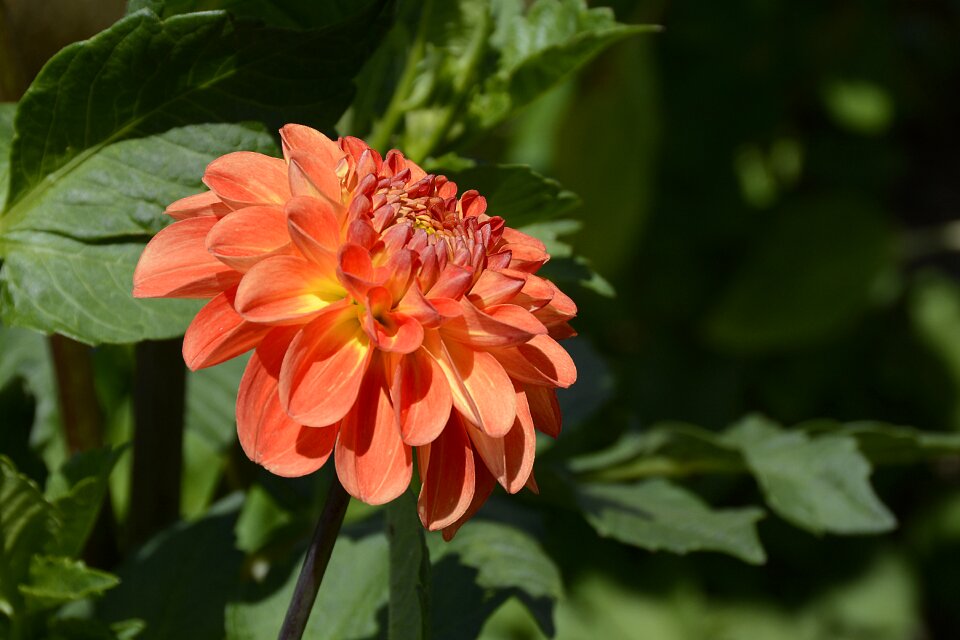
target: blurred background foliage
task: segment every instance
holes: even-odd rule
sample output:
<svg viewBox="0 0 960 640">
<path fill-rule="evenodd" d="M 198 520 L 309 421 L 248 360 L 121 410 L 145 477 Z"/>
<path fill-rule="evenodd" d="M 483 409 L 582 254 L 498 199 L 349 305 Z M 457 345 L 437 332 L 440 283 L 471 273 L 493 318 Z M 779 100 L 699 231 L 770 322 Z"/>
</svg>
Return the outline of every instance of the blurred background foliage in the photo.
<svg viewBox="0 0 960 640">
<path fill-rule="evenodd" d="M 537 463 L 541 496 L 496 496 L 449 546 L 429 536 L 432 637 L 698 640 L 918 640 L 955 637 L 960 629 L 960 283 L 960 103 L 960 6 L 948 0 L 827 2 L 618 0 L 607 3 L 622 24 L 663 24 L 663 33 L 610 37 L 608 49 L 535 100 L 487 82 L 480 98 L 455 104 L 449 98 L 501 71 L 504 58 L 483 59 L 464 77 L 471 38 L 491 37 L 468 7 L 451 30 L 429 34 L 423 63 L 405 84 L 404 63 L 416 37 L 417 3 L 400 3 L 397 18 L 358 77 L 358 95 L 336 128 L 400 147 L 489 194 L 506 183 L 500 200 L 562 257 L 549 265 L 581 307 L 572 350 L 581 380 L 561 396 L 566 430 L 556 443 L 544 442 Z M 3 330 L 0 450 L 69 514 L 50 539 L 69 546 L 71 527 L 94 528 L 76 489 L 85 481 L 116 525 L 113 557 L 85 550 L 87 562 L 118 575 L 93 575 L 47 627 L 55 637 L 271 638 L 286 606 L 300 556 L 331 471 L 295 481 L 277 479 L 245 463 L 229 422 L 241 361 L 188 376 L 180 521 L 143 545 L 123 535 L 130 504 L 130 454 L 122 449 L 68 468 L 46 344 L 37 333 Z M 389 553 L 378 510 L 353 504 L 307 637 L 362 638 L 386 635 Z M 0 30 L 19 35 L 2 40 L 21 60 L 4 86 L 6 101 L 61 46 L 106 26 L 123 13 L 122 2 L 72 2 L 57 21 L 31 14 L 38 4 L 6 0 Z M 106 344 L 92 352 L 106 443 L 121 445 L 132 438 L 134 349 Z M 315 13 L 290 13 L 296 2 L 146 2 L 131 3 L 166 15 L 221 6 L 284 28 L 340 15 L 350 3 L 330 3 Z M 3 495 L 40 494 L 22 481 L 6 481 Z M 63 603 L 28 591 L 19 595 L 43 610 Z M 495 164 L 528 165 L 540 175 L 502 173 Z M 42 586 L 44 560 L 24 571 Z M 84 597 L 106 590 L 96 605 Z"/>
</svg>

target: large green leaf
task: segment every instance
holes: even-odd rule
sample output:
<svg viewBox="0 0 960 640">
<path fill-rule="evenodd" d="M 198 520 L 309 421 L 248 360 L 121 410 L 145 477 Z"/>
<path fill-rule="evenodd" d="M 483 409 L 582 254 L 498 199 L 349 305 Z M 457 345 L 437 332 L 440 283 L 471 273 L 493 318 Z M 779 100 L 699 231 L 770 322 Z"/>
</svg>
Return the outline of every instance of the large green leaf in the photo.
<svg viewBox="0 0 960 640">
<path fill-rule="evenodd" d="M 858 450 L 856 440 L 851 437 L 837 434 L 827 434 L 812 438 L 806 433 L 796 430 L 787 431 L 761 418 L 752 417 L 746 419 L 732 429 L 726 437 L 741 448 L 747 463 L 763 490 L 769 505 L 781 516 L 799 526 L 816 533 L 826 532 L 844 534 L 873 533 L 891 530 L 897 521 L 875 494 L 869 482 L 870 464 Z"/>
<path fill-rule="evenodd" d="M 235 549 L 233 531 L 242 496 L 233 495 L 216 504 L 204 518 L 192 523 L 180 523 L 156 536 L 140 548 L 117 572 L 123 587 L 109 591 L 98 604 L 99 616 L 111 623 L 138 617 L 146 622 L 146 630 L 138 637 L 142 640 L 177 638 L 182 640 L 218 638 L 224 634 L 224 607 L 235 591 L 244 556 Z"/>
<path fill-rule="evenodd" d="M 9 615 L 21 607 L 22 598 L 16 587 L 27 578 L 31 556 L 41 550 L 49 541 L 58 524 L 57 515 L 52 505 L 44 499 L 38 487 L 31 480 L 20 474 L 6 457 L 0 455 L 0 612 Z"/>
<path fill-rule="evenodd" d="M 623 542 L 653 550 L 666 550 L 682 554 L 694 551 L 718 551 L 732 555 L 752 564 L 759 564 L 765 562 L 765 553 L 757 537 L 756 522 L 763 517 L 763 512 L 758 508 L 712 509 L 699 498 L 681 487 L 659 478 L 634 484 L 585 483 L 576 485 L 577 499 L 588 520 L 601 535 L 614 538 Z"/>
<path fill-rule="evenodd" d="M 377 612 L 387 604 L 389 556 L 387 537 L 382 534 L 373 534 L 354 540 L 342 534 L 338 539 L 324 577 L 324 587 L 320 591 L 303 637 L 308 640 L 352 640 L 374 636 L 378 633 Z M 226 637 L 230 640 L 258 640 L 275 636 L 279 630 L 291 597 L 302 560 L 302 556 L 295 562 L 273 567 L 263 584 L 254 586 L 242 599 L 229 604 L 226 611 Z"/>
<path fill-rule="evenodd" d="M 509 596 L 516 594 L 534 615 L 543 630 L 550 633 L 553 627 L 552 613 L 554 601 L 562 596 L 563 588 L 559 570 L 542 548 L 529 534 L 507 524 L 487 521 L 473 520 L 459 530 L 455 538 L 448 543 L 443 542 L 438 534 L 432 534 L 428 539 L 433 567 L 431 601 L 433 636 L 439 638 L 475 637 L 486 620 Z"/>
<path fill-rule="evenodd" d="M 123 452 L 124 447 L 93 450 L 79 453 L 70 458 L 47 482 L 46 496 L 57 508 L 61 514 L 62 526 L 57 533 L 53 551 L 64 556 L 76 556 L 80 554 L 93 528 L 105 497 L 110 474 Z"/>
<path fill-rule="evenodd" d="M 141 339 L 170 337 L 182 333 L 200 304 L 193 300 L 134 300 L 131 295 L 133 271 L 146 239 L 167 222 L 162 214 L 165 204 L 200 190 L 203 169 L 215 157 L 240 148 L 270 153 L 275 148 L 270 137 L 259 127 L 224 124 L 190 126 L 139 139 L 123 141 L 105 148 L 50 185 L 32 192 L 31 207 L 20 219 L 9 218 L 0 244 L 5 260 L 0 276 L 3 321 L 45 331 L 55 331 L 88 343 L 137 341 Z"/>
<path fill-rule="evenodd" d="M 28 582 L 18 587 L 25 600 L 29 610 L 39 610 L 56 607 L 71 601 L 98 595 L 116 586 L 119 582 L 117 578 L 111 574 L 87 567 L 83 562 L 64 557 L 52 556 L 34 556 L 30 562 Z"/>
<path fill-rule="evenodd" d="M 423 528 L 417 515 L 416 498 L 408 491 L 387 506 L 387 530 L 390 548 L 390 588 L 388 604 L 388 639 L 393 640 L 422 640 L 430 636 L 429 623 L 430 558 L 424 536 Z"/>
<path fill-rule="evenodd" d="M 327 0 L 320 2 L 297 0 L 129 0 L 126 14 L 131 14 L 143 9 L 148 9 L 165 18 L 175 15 L 201 11 L 224 10 L 236 16 L 261 20 L 272 26 L 294 29 L 313 28 L 346 20 L 375 4 L 380 0 Z"/>
</svg>

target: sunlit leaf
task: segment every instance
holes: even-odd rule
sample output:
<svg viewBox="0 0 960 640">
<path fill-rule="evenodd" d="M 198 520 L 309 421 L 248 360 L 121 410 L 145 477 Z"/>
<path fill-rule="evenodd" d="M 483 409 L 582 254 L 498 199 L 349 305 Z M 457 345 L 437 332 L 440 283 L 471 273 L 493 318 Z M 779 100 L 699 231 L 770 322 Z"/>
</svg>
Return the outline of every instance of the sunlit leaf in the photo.
<svg viewBox="0 0 960 640">
<path fill-rule="evenodd" d="M 38 610 L 56 607 L 71 601 L 101 594 L 119 584 L 119 580 L 111 574 L 87 567 L 82 561 L 56 556 L 33 556 L 30 563 L 28 581 L 18 587 L 26 602 L 29 610 Z"/>
</svg>

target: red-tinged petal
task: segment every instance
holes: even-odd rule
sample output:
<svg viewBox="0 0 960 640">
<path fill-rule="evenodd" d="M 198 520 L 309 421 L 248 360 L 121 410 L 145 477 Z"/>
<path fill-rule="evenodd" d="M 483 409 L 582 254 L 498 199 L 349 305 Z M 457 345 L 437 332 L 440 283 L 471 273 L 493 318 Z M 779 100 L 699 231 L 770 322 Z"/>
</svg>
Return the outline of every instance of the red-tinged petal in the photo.
<svg viewBox="0 0 960 640">
<path fill-rule="evenodd" d="M 546 334 L 547 330 L 531 313 L 513 305 L 500 305 L 489 308 L 485 311 L 478 310 L 469 300 L 463 299 L 460 303 L 462 312 L 459 316 L 447 319 L 441 326 L 441 332 L 445 338 L 480 348 L 515 346 L 526 343 L 536 335 Z M 444 315 L 445 308 L 438 306 L 438 310 Z"/>
<path fill-rule="evenodd" d="M 525 487 L 538 496 L 540 494 L 540 490 L 535 478 L 535 477 L 532 471 L 525 486 Z"/>
<path fill-rule="evenodd" d="M 277 379 L 263 364 L 259 353 L 254 353 L 248 363 L 239 387 L 236 408 L 236 416 L 239 441 L 248 458 L 275 474 L 286 477 L 298 477 L 314 472 L 322 466 L 332 453 L 337 437 L 338 429 L 336 425 L 325 427 L 309 427 L 298 424 L 287 415 L 280 404 Z"/>
<path fill-rule="evenodd" d="M 411 160 L 406 159 L 406 168 L 410 170 L 411 173 L 409 183 L 412 184 L 417 182 L 424 178 L 427 174 L 420 166 Z"/>
<path fill-rule="evenodd" d="M 290 154 L 289 165 L 289 190 L 293 196 L 306 196 L 321 199 L 327 199 L 332 203 L 337 204 L 341 203 L 341 181 L 336 172 L 336 166 L 320 156 L 309 153 L 296 151 Z"/>
<path fill-rule="evenodd" d="M 475 190 L 469 190 L 464 192 L 460 199 L 460 207 L 464 217 L 477 217 L 485 212 L 487 207 L 487 200 Z"/>
<path fill-rule="evenodd" d="M 290 237 L 287 230 L 286 216 L 281 208 L 266 206 L 254 206 L 241 209 L 222 219 L 214 226 L 206 237 L 206 248 L 212 255 L 225 264 L 243 273 L 264 258 L 289 252 L 291 247 Z"/>
<path fill-rule="evenodd" d="M 548 328 L 548 335 L 555 340 L 564 340 L 578 335 L 577 331 L 567 322 L 563 322 L 558 324 L 551 324 Z"/>
<path fill-rule="evenodd" d="M 340 243 L 340 231 L 339 214 L 337 206 L 323 199 L 300 196 L 292 199 L 285 206 L 289 236 L 297 247 L 308 259 L 325 266 L 336 256 Z"/>
<path fill-rule="evenodd" d="M 555 389 L 547 387 L 532 385 L 523 385 L 523 393 L 525 394 L 535 428 L 548 435 L 555 438 L 559 436 L 561 429 L 561 413 Z"/>
<path fill-rule="evenodd" d="M 542 252 L 546 253 L 546 247 L 543 242 L 534 237 L 510 227 L 503 227 L 502 237 L 504 242 L 510 244 L 530 246 Z"/>
<path fill-rule="evenodd" d="M 505 436 L 497 438 L 488 436 L 477 429 L 468 428 L 467 431 L 474 446 L 486 466 L 499 483 L 510 493 L 516 493 L 525 486 L 533 467 L 536 445 L 536 438 L 532 420 L 528 409 L 523 402 L 519 402 L 517 412 L 518 416 L 509 432 Z"/>
<path fill-rule="evenodd" d="M 158 232 L 149 242 L 141 255 L 133 277 L 133 297 L 210 298 L 237 284 L 240 280 L 241 274 L 210 255 L 205 248 L 206 235 L 218 221 L 215 216 L 202 216 L 177 221 Z"/>
<path fill-rule="evenodd" d="M 440 273 L 435 284 L 431 287 L 427 293 L 428 299 L 440 297 L 455 299 L 459 299 L 467 292 L 471 285 L 473 277 L 472 273 L 466 269 L 456 264 L 448 264 Z"/>
<path fill-rule="evenodd" d="M 483 271 L 477 281 L 470 290 L 468 297 L 472 302 L 480 308 L 510 302 L 521 290 L 525 284 L 525 279 L 505 275 L 499 272 L 487 269 Z"/>
<path fill-rule="evenodd" d="M 165 213 L 177 220 L 203 216 L 212 216 L 221 218 L 233 210 L 221 201 L 214 192 L 208 191 L 203 193 L 197 194 L 183 198 L 172 203 L 165 209 Z"/>
<path fill-rule="evenodd" d="M 503 367 L 489 353 L 474 350 L 467 346 L 452 342 L 425 339 L 424 344 L 441 366 L 450 384 L 454 405 L 463 418 L 492 437 L 502 437 L 512 428 L 516 414 L 515 395 L 512 382 Z"/>
<path fill-rule="evenodd" d="M 283 362 L 280 378 L 280 395 L 284 408 L 291 417 L 302 424 L 320 426 L 332 424 L 340 420 L 354 404 L 369 363 L 372 350 L 368 338 L 361 328 L 352 305 L 337 304 L 327 308 L 321 315 L 303 328 L 290 345 Z"/>
<path fill-rule="evenodd" d="M 341 247 L 338 258 L 337 275 L 341 283 L 353 297 L 359 300 L 364 300 L 371 287 L 377 286 L 373 264 L 368 250 L 357 244 L 347 243 Z"/>
<path fill-rule="evenodd" d="M 452 400 L 449 384 L 439 364 L 422 348 L 400 358 L 394 377 L 391 395 L 401 438 L 410 446 L 419 446 L 432 442 L 439 434 L 448 420 L 452 406 Z"/>
<path fill-rule="evenodd" d="M 512 244 L 506 244 L 503 248 L 511 252 L 510 268 L 521 271 L 532 273 L 538 270 L 549 259 L 549 255 L 537 248 L 530 245 Z"/>
<path fill-rule="evenodd" d="M 473 452 L 463 426 L 458 418 L 453 416 L 437 438 L 428 445 L 429 451 L 426 456 L 419 458 L 427 464 L 419 466 L 422 484 L 418 502 L 418 511 L 422 523 L 428 530 L 435 531 L 452 525 L 467 511 L 473 499 L 476 477 Z"/>
<path fill-rule="evenodd" d="M 218 364 L 244 353 L 257 345 L 269 331 L 270 327 L 255 324 L 245 321 L 234 309 L 235 287 L 216 296 L 200 310 L 187 329 L 183 342 L 183 356 L 186 364 L 192 371 Z"/>
<path fill-rule="evenodd" d="M 292 153 L 300 151 L 314 154 L 324 163 L 334 168 L 345 155 L 337 143 L 315 129 L 297 124 L 287 124 L 280 129 L 284 157 L 289 160 Z"/>
<path fill-rule="evenodd" d="M 528 384 L 566 388 L 575 382 L 577 375 L 575 365 L 567 352 L 553 339 L 546 335 L 538 335 L 525 344 L 514 347 L 491 349 L 492 353 L 512 378 Z"/>
<path fill-rule="evenodd" d="M 496 485 L 496 481 L 487 469 L 485 465 L 476 452 L 474 452 L 475 485 L 473 498 L 469 507 L 461 517 L 442 531 L 443 539 L 448 542 L 453 539 L 460 527 L 476 514 L 489 497 Z"/>
<path fill-rule="evenodd" d="M 252 267 L 244 276 L 239 286 L 236 299 L 236 310 L 246 319 L 253 322 L 270 323 L 302 323 L 321 312 L 332 303 L 342 299 L 345 293 L 332 273 L 323 271 L 314 264 L 297 256 L 275 256 L 263 260 Z"/>
<path fill-rule="evenodd" d="M 344 487 L 351 495 L 368 504 L 382 504 L 394 499 L 404 492 L 409 485 L 412 473 L 412 449 L 404 444 L 396 427 L 393 408 L 390 403 L 382 361 L 378 356 L 372 363 L 363 379 L 356 402 L 351 410 L 342 421 L 335 456 L 337 474 Z"/>
<path fill-rule="evenodd" d="M 425 298 L 417 286 L 411 286 L 396 307 L 397 311 L 414 318 L 423 326 L 427 328 L 434 328 L 439 326 L 441 318 L 435 307 Z"/>
<path fill-rule="evenodd" d="M 282 205 L 291 195 L 288 183 L 287 164 L 283 160 L 252 152 L 241 151 L 228 154 L 217 159 L 208 165 L 203 180 L 223 201 L 235 209 L 256 205 Z"/>
<path fill-rule="evenodd" d="M 376 343 L 378 348 L 383 351 L 405 354 L 413 352 L 420 348 L 424 335 L 424 330 L 421 324 L 414 318 L 401 313 L 390 312 L 384 317 L 382 322 L 378 321 L 376 325 Z"/>
<path fill-rule="evenodd" d="M 516 277 L 525 277 L 525 283 L 519 294 L 510 302 L 531 311 L 535 311 L 542 308 L 548 304 L 553 298 L 557 289 L 552 283 L 545 279 L 533 274 L 511 270 L 507 270 L 506 274 Z"/>
</svg>

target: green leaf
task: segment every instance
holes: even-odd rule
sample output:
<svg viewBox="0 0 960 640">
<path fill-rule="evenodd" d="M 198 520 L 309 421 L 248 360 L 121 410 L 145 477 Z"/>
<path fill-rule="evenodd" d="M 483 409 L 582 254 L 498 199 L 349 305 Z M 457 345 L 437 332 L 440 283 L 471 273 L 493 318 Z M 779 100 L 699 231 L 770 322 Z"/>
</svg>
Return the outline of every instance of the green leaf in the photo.
<svg viewBox="0 0 960 640">
<path fill-rule="evenodd" d="M 545 632 L 550 633 L 553 627 L 552 614 L 553 602 L 563 595 L 563 586 L 558 568 L 537 542 L 528 534 L 510 525 L 475 519 L 459 530 L 454 539 L 445 544 L 437 533 L 428 538 L 431 560 L 434 569 L 431 602 L 434 635 L 438 637 L 473 637 L 490 614 L 510 595 L 517 594 L 534 615 Z"/>
<path fill-rule="evenodd" d="M 600 535 L 654 551 L 665 550 L 681 554 L 693 551 L 718 551 L 732 555 L 752 564 L 765 563 L 765 554 L 756 534 L 756 522 L 764 516 L 762 510 L 755 508 L 725 509 L 712 509 L 699 498 L 681 487 L 660 479 L 655 479 L 635 484 L 611 484 L 585 483 L 576 485 L 577 499 L 588 520 Z"/>
<path fill-rule="evenodd" d="M 220 120 L 260 120 L 274 127 L 293 121 L 328 128 L 348 104 L 352 91 L 351 80 L 366 56 L 378 30 L 372 23 L 380 9 L 379 4 L 345 22 L 310 31 L 283 30 L 235 19 L 223 11 L 174 16 L 162 21 L 148 10 L 129 15 L 89 40 L 68 46 L 47 63 L 22 99 L 16 115 L 6 226 L 11 225 L 34 207 L 32 201 L 110 144 L 123 140 L 155 134 L 175 126 Z"/>
<path fill-rule="evenodd" d="M 545 92 L 612 44 L 629 36 L 656 30 L 656 27 L 623 25 L 616 22 L 610 8 L 589 8 L 584 0 L 536 0 L 524 14 L 522 0 L 498 0 L 494 5 L 496 25 L 490 40 L 497 54 L 495 65 L 482 75 L 485 80 L 481 88 L 470 100 L 468 106 L 470 125 L 482 129 L 489 129 Z"/>
<path fill-rule="evenodd" d="M 68 460 L 47 482 L 46 497 L 57 507 L 62 517 L 62 527 L 57 533 L 52 551 L 58 554 L 72 557 L 80 554 L 94 526 L 106 494 L 110 474 L 126 447 L 93 450 L 79 453 Z"/>
<path fill-rule="evenodd" d="M 14 132 L 13 127 L 13 120 L 17 105 L 14 103 L 0 103 L 0 203 L 5 202 L 8 188 L 10 162 L 9 164 L 10 149 Z"/>
<path fill-rule="evenodd" d="M 235 591 L 243 559 L 242 554 L 235 549 L 233 531 L 242 496 L 236 493 L 217 503 L 204 518 L 190 523 L 179 523 L 150 540 L 116 571 L 123 586 L 108 593 L 98 604 L 99 617 L 113 623 L 137 617 L 146 622 L 146 628 L 140 637 L 144 640 L 176 638 L 180 640 L 201 640 L 224 637 L 224 607 Z"/>
<path fill-rule="evenodd" d="M 390 564 L 387 537 L 382 534 L 374 534 L 355 540 L 343 535 L 338 538 L 324 578 L 324 585 L 336 588 L 321 588 L 303 636 L 306 640 L 345 640 L 365 638 L 377 635 L 378 629 L 376 614 L 388 601 L 388 573 Z M 302 561 L 302 554 L 295 562 L 273 567 L 263 584 L 254 586 L 239 600 L 229 603 L 226 612 L 226 637 L 230 640 L 257 640 L 273 637 L 277 634 L 288 606 Z"/>
<path fill-rule="evenodd" d="M 163 18 L 186 13 L 216 10 L 224 10 L 238 17 L 261 20 L 272 26 L 293 29 L 316 28 L 343 21 L 369 8 L 380 0 L 327 0 L 323 2 L 305 2 L 301 0 L 130 0 L 127 7 L 128 15 L 147 8 Z"/>
<path fill-rule="evenodd" d="M 814 533 L 860 534 L 888 531 L 896 525 L 895 518 L 876 496 L 869 482 L 870 464 L 858 450 L 856 440 L 850 436 L 827 434 L 812 438 L 804 432 L 795 430 L 787 431 L 761 418 L 750 416 L 731 429 L 726 438 L 741 448 L 748 466 L 755 475 L 771 508 L 787 520 Z"/>
<path fill-rule="evenodd" d="M 487 214 L 504 217 L 507 225 L 516 228 L 555 218 L 580 204 L 579 198 L 573 193 L 566 190 L 556 181 L 545 177 L 525 165 L 477 165 L 457 168 L 453 170 L 443 170 L 443 157 L 429 169 L 442 173 L 458 185 L 460 192 L 473 188 L 487 199 Z"/>
<path fill-rule="evenodd" d="M 133 271 L 146 239 L 170 221 L 161 213 L 166 204 L 200 190 L 204 167 L 217 156 L 242 148 L 265 153 L 276 150 L 271 138 L 259 127 L 219 124 L 190 126 L 135 140 L 128 140 L 109 146 L 51 185 L 36 193 L 30 208 L 18 222 L 6 217 L 7 227 L 0 244 L 6 259 L 0 272 L 3 322 L 27 326 L 42 331 L 54 331 L 87 343 L 126 342 L 180 335 L 201 304 L 191 300 L 136 300 L 131 297 Z"/>
<path fill-rule="evenodd" d="M 140 620 L 134 619 L 120 622 L 109 625 L 99 620 L 90 618 L 58 617 L 48 621 L 49 640 L 132 640 L 138 637 L 145 627 L 144 623 Z"/>
<path fill-rule="evenodd" d="M 882 278 L 893 267 L 894 251 L 893 235 L 881 211 L 857 199 L 835 196 L 800 203 L 779 212 L 772 225 L 759 239 L 757 251 L 745 261 L 740 273 L 723 293 L 705 321 L 705 333 L 718 346 L 739 352 L 758 353 L 790 349 L 823 339 L 851 325 L 870 303 Z"/>
<path fill-rule="evenodd" d="M 29 582 L 18 586 L 26 601 L 28 609 L 36 611 L 56 607 L 71 601 L 99 595 L 119 584 L 117 577 L 105 572 L 89 568 L 81 561 L 63 557 L 35 556 L 31 559 L 29 570 Z"/>
<path fill-rule="evenodd" d="M 388 639 L 393 640 L 421 640 L 430 637 L 429 622 L 430 556 L 426 544 L 422 526 L 418 517 L 416 500 L 409 491 L 387 505 L 387 528 L 390 552 L 390 588 L 388 604 Z"/>
<path fill-rule="evenodd" d="M 52 505 L 44 499 L 42 494 L 34 482 L 19 473 L 6 456 L 0 456 L 0 612 L 9 615 L 21 607 L 21 599 L 17 586 L 27 578 L 30 558 L 47 544 L 58 524 L 57 515 Z"/>
</svg>

